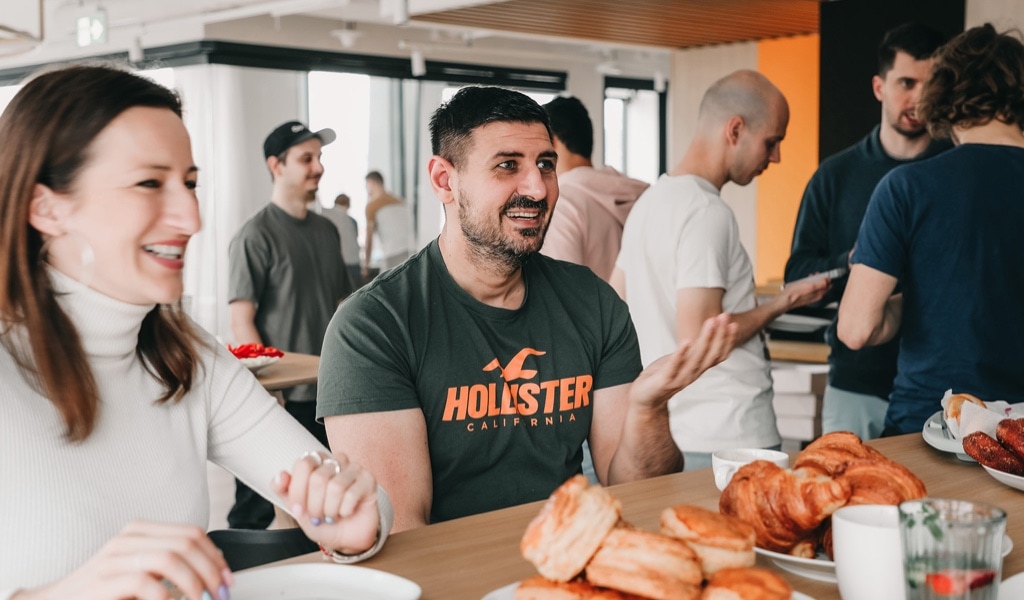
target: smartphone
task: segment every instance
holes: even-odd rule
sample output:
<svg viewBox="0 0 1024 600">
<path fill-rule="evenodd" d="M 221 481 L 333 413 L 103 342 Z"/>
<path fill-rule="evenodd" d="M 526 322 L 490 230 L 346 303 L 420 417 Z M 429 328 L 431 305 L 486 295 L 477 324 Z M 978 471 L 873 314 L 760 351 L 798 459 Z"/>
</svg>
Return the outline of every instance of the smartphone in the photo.
<svg viewBox="0 0 1024 600">
<path fill-rule="evenodd" d="M 807 281 L 816 281 L 822 279 L 828 279 L 832 280 L 843 276 L 847 274 L 849 269 L 846 267 L 838 267 L 828 271 L 815 274 L 799 280 L 792 282 L 789 284 Z"/>
</svg>

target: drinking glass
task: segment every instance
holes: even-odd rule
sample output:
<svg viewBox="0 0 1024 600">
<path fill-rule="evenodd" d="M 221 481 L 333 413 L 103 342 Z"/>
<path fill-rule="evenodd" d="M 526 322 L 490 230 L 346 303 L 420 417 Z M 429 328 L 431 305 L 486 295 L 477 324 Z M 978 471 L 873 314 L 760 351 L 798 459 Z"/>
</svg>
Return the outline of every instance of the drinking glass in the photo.
<svg viewBox="0 0 1024 600">
<path fill-rule="evenodd" d="M 899 507 L 900 529 L 906 578 L 906 600 L 997 600 L 1002 564 L 1002 543 L 1006 522 L 1006 513 L 1000 508 L 983 503 L 951 499 L 927 498 L 903 502 Z"/>
</svg>

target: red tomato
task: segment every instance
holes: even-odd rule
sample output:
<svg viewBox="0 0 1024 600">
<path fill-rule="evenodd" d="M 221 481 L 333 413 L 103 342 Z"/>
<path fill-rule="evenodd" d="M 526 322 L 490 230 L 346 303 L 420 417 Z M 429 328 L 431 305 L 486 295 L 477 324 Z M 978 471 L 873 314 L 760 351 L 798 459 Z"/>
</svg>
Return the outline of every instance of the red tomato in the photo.
<svg viewBox="0 0 1024 600">
<path fill-rule="evenodd" d="M 236 346 L 227 345 L 230 352 L 238 358 L 254 358 L 262 356 L 281 357 L 285 353 L 271 346 L 265 346 L 262 344 L 247 343 Z"/>
</svg>

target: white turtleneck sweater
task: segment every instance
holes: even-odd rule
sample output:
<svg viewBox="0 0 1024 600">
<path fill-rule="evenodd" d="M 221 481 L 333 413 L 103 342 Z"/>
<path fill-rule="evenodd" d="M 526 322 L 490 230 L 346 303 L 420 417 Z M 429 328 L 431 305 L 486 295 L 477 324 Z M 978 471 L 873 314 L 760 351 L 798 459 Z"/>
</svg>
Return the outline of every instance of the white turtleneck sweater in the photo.
<svg viewBox="0 0 1024 600">
<path fill-rule="evenodd" d="M 222 466 L 268 499 L 277 500 L 269 485 L 280 470 L 289 470 L 304 451 L 327 451 L 270 396 L 241 364 L 210 335 L 202 333 L 211 349 L 201 351 L 201 363 L 192 391 L 177 403 L 154 403 L 164 391 L 135 354 L 142 319 L 154 307 L 132 305 L 111 299 L 55 271 L 51 274 L 58 289 L 68 293 L 59 296 L 60 305 L 76 326 L 98 386 L 101 402 L 95 430 L 83 443 L 71 444 L 65 438 L 65 425 L 54 405 L 26 382 L 12 357 L 0 346 L 0 600 L 17 589 L 33 587 L 60 579 L 79 567 L 133 519 L 195 525 L 206 529 L 209 517 L 206 460 Z M 386 494 L 379 490 L 383 535 L 372 551 L 378 550 L 390 529 L 391 509 Z"/>
</svg>

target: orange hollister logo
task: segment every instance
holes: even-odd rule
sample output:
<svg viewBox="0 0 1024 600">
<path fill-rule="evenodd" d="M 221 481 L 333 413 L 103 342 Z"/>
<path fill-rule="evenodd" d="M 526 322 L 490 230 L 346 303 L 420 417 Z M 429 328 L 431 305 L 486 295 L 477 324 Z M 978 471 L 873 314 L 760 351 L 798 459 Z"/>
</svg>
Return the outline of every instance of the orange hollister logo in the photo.
<svg viewBox="0 0 1024 600">
<path fill-rule="evenodd" d="M 537 375 L 537 371 L 532 369 L 523 369 L 524 364 L 528 356 L 541 356 L 547 353 L 530 348 L 523 348 L 511 359 L 506 367 L 502 368 L 497 357 L 482 369 L 485 371 L 492 371 L 499 368 L 502 379 L 508 382 L 518 379 L 531 379 Z"/>
<path fill-rule="evenodd" d="M 538 369 L 524 367 L 531 358 L 531 366 L 536 366 L 537 357 L 546 356 L 546 352 L 527 347 L 520 350 L 503 367 L 499 358 L 495 358 L 481 369 L 485 372 L 498 372 L 503 382 L 491 381 L 448 388 L 443 421 L 457 421 L 474 420 L 507 415 L 526 417 L 545 415 L 544 421 L 562 420 L 556 413 L 568 413 L 566 419 L 576 420 L 571 411 L 590 405 L 593 377 L 587 374 L 542 381 L 530 381 L 538 376 Z M 535 417 L 532 424 L 537 425 Z"/>
</svg>

